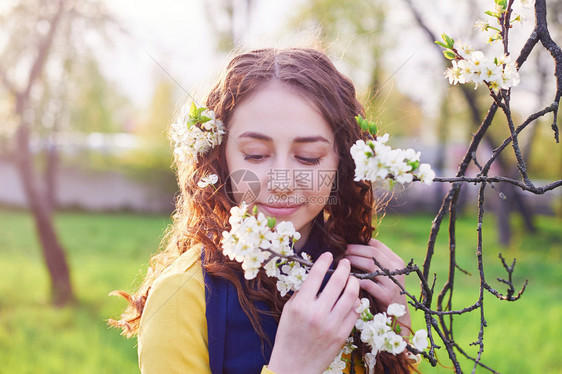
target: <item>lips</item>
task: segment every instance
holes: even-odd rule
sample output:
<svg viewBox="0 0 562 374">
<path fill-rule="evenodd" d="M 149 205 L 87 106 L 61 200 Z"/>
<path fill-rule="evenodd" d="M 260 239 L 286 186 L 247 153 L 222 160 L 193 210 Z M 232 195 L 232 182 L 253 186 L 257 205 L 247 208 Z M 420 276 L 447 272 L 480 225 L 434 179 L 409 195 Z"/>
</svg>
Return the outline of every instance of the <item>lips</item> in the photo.
<svg viewBox="0 0 562 374">
<path fill-rule="evenodd" d="M 259 204 L 270 216 L 277 217 L 284 217 L 289 216 L 296 212 L 302 205 L 297 205 L 277 204 Z"/>
</svg>

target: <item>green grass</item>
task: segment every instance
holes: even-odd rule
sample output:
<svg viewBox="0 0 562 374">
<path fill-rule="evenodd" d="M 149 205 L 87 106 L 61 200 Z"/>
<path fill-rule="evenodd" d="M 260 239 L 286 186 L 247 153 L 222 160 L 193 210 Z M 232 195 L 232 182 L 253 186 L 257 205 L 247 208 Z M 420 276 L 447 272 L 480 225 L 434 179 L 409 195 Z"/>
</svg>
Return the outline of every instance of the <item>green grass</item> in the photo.
<svg viewBox="0 0 562 374">
<path fill-rule="evenodd" d="M 498 245 L 492 216 L 488 216 L 489 222 L 485 221 L 483 233 L 483 258 L 486 278 L 492 287 L 505 294 L 507 288 L 495 279 L 507 277 L 498 257 L 500 251 L 508 263 L 517 258 L 514 275 L 514 284 L 520 288 L 528 278 L 528 287 L 521 299 L 515 302 L 500 301 L 487 292 L 484 299 L 485 316 L 488 326 L 484 331 L 484 342 L 485 346 L 482 362 L 502 373 L 562 373 L 562 357 L 559 353 L 559 342 L 558 333 L 562 328 L 562 274 L 560 270 L 562 257 L 562 219 L 551 217 L 537 217 L 537 223 L 541 230 L 535 235 L 526 234 L 519 222 L 514 222 L 514 235 L 511 245 L 505 249 Z M 431 221 L 427 216 L 387 216 L 381 224 L 379 238 L 401 255 L 406 261 L 412 258 L 421 266 L 425 257 Z M 473 275 L 456 273 L 453 305 L 454 309 L 461 309 L 474 303 L 478 297 L 478 274 L 476 256 L 476 219 L 463 218 L 457 224 L 457 264 Z M 454 319 L 455 337 L 473 358 L 477 353 L 477 349 L 468 345 L 477 340 L 480 321 L 479 313 L 469 313 Z M 448 244 L 447 221 L 439 236 L 430 272 L 436 274 L 436 289 L 440 290 L 446 281 L 448 265 Z M 432 368 L 427 362 L 420 366 L 421 372 L 450 373 L 452 369 Z M 424 327 L 423 312 L 413 312 L 413 329 Z M 407 278 L 407 289 L 420 291 L 419 281 L 412 275 Z M 442 350 L 438 355 L 443 366 L 451 366 L 446 351 Z M 472 365 L 467 359 L 461 359 L 463 371 L 468 372 L 472 371 Z M 477 373 L 489 372 L 478 368 Z"/>
<path fill-rule="evenodd" d="M 137 373 L 136 341 L 120 337 L 118 330 L 107 328 L 106 319 L 119 316 L 125 304 L 123 300 L 106 296 L 112 289 L 131 290 L 135 281 L 139 281 L 150 254 L 157 249 L 163 230 L 168 222 L 167 217 L 118 214 L 60 213 L 55 220 L 68 255 L 74 288 L 78 299 L 76 305 L 58 309 L 49 305 L 49 287 L 47 275 L 35 237 L 32 220 L 26 212 L 0 211 L 0 373 Z M 496 243 L 494 222 L 486 220 L 484 230 L 484 255 L 487 276 L 493 286 L 505 293 L 505 288 L 494 279 L 505 275 L 497 256 L 500 250 L 509 262 L 514 256 L 518 260 L 514 278 L 515 284 L 521 286 L 526 278 L 530 284 L 522 299 L 514 303 L 500 302 L 490 295 L 485 296 L 485 315 L 489 325 L 485 330 L 485 348 L 483 362 L 503 373 L 562 373 L 562 357 L 559 353 L 558 332 L 562 330 L 562 276 L 560 269 L 562 257 L 562 219 L 553 217 L 538 217 L 539 234 L 527 235 L 515 221 L 513 244 L 508 248 L 500 248 Z M 432 216 L 388 216 L 381 222 L 379 238 L 406 259 L 414 258 L 418 264 L 423 263 Z M 457 309 L 472 304 L 477 298 L 477 277 L 474 253 L 476 235 L 474 218 L 463 218 L 458 223 L 458 264 L 475 275 L 469 276 L 457 272 L 454 305 Z M 465 347 L 477 338 L 478 314 L 471 313 L 455 320 L 456 337 Z M 437 274 L 436 288 L 443 285 L 448 258 L 446 230 L 439 238 L 431 270 Z M 421 372 L 450 373 L 450 369 L 432 368 L 424 362 Z M 423 313 L 413 312 L 414 329 L 423 327 Z M 420 286 L 411 275 L 407 280 L 407 287 L 417 294 Z M 442 349 L 438 354 L 442 365 L 449 365 L 446 352 Z M 465 372 L 471 372 L 471 364 L 461 360 Z M 468 348 L 473 355 L 476 349 Z"/>
<path fill-rule="evenodd" d="M 139 280 L 148 258 L 157 248 L 162 232 L 168 221 L 166 217 L 152 216 L 65 213 L 57 216 L 56 224 L 68 254 L 73 284 L 78 299 L 77 305 L 60 308 L 52 307 L 49 303 L 49 288 L 48 277 L 34 233 L 32 220 L 27 213 L 0 211 L 0 225 L 2 233 L 0 237 L 0 305 L 0 372 L 13 373 L 131 373 L 138 372 L 135 339 L 128 340 L 120 336 L 118 330 L 107 328 L 106 319 L 117 317 L 126 303 L 122 299 L 107 296 L 114 289 L 131 290 L 135 280 Z"/>
</svg>

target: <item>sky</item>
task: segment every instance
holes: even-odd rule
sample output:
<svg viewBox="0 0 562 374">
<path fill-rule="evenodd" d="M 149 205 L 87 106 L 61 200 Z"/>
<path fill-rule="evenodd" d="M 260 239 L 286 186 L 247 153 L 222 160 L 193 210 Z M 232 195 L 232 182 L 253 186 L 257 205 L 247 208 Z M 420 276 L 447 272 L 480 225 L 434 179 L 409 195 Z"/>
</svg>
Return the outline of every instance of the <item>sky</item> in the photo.
<svg viewBox="0 0 562 374">
<path fill-rule="evenodd" d="M 214 77 L 226 62 L 226 56 L 217 56 L 211 28 L 206 21 L 202 0 L 163 0 L 158 2 L 145 0 L 106 0 L 107 6 L 116 13 L 118 20 L 130 33 L 130 37 L 118 36 L 114 42 L 116 46 L 105 52 L 110 57 L 102 60 L 103 70 L 109 78 L 119 83 L 129 97 L 137 104 L 144 105 L 148 103 L 152 94 L 153 84 L 156 79 L 170 79 L 170 75 L 186 90 L 190 91 L 192 86 L 203 85 Z M 267 44 L 267 40 L 277 41 L 282 37 L 284 25 L 292 9 L 300 0 L 261 0 L 256 2 L 256 6 L 247 37 L 248 45 Z"/>
<path fill-rule="evenodd" d="M 156 80 L 173 78 L 181 88 L 191 93 L 198 87 L 208 87 L 227 61 L 228 56 L 217 55 L 211 29 L 207 22 L 204 10 L 204 0 L 105 0 L 107 5 L 117 16 L 118 21 L 128 31 L 130 36 L 116 35 L 113 46 L 102 53 L 102 68 L 106 76 L 117 83 L 126 95 L 130 97 L 135 105 L 143 107 L 149 103 Z M 402 91 L 407 91 L 421 106 L 426 114 L 433 116 L 437 110 L 441 95 L 446 95 L 448 87 L 443 77 L 444 59 L 440 59 L 425 35 L 421 33 L 402 1 L 394 0 L 387 21 L 387 27 L 396 31 L 386 56 L 386 64 L 393 68 L 396 87 Z M 255 0 L 255 8 L 244 40 L 246 47 L 281 46 L 300 44 L 309 37 L 306 30 L 290 30 L 286 25 L 294 11 L 307 0 Z M 431 27 L 438 33 L 445 32 L 452 36 L 465 35 L 474 39 L 477 46 L 486 48 L 484 37 L 476 34 L 467 18 L 471 14 L 480 14 L 469 7 L 474 3 L 435 0 L 430 2 L 415 2 Z M 354 71 L 353 67 L 346 66 L 342 69 L 353 78 L 360 89 L 362 77 Z M 532 28 L 532 21 L 519 26 L 518 34 L 526 38 Z M 483 5 L 480 15 L 494 4 L 491 0 L 477 0 Z M 516 33 L 512 32 L 513 43 L 517 43 Z M 433 11 L 437 5 L 440 11 Z"/>
</svg>

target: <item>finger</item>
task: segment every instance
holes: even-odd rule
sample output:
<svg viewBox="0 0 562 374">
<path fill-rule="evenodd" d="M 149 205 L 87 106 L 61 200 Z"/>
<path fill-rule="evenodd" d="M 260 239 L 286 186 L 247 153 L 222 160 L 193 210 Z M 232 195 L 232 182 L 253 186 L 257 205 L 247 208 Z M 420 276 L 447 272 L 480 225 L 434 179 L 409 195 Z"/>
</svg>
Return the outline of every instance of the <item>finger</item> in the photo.
<svg viewBox="0 0 562 374">
<path fill-rule="evenodd" d="M 308 297 L 315 298 L 319 291 L 327 271 L 329 269 L 333 259 L 333 255 L 329 252 L 325 252 L 319 257 L 315 263 L 311 268 L 309 273 L 305 281 L 302 285 L 298 293 L 303 297 Z"/>
<path fill-rule="evenodd" d="M 345 257 L 350 261 L 350 262 L 352 266 L 358 269 L 360 269 L 367 272 L 368 273 L 372 273 L 379 270 L 381 269 L 377 267 L 372 259 L 360 256 L 354 256 L 356 255 L 350 256 L 349 255 Z"/>
<path fill-rule="evenodd" d="M 341 332 L 342 336 L 349 336 L 350 333 L 354 327 L 359 317 L 359 313 L 356 312 L 356 308 L 352 308 L 341 322 Z"/>
<path fill-rule="evenodd" d="M 389 285 L 387 284 L 381 284 L 367 280 L 360 280 L 360 287 L 371 295 L 376 299 L 380 301 L 384 305 L 388 305 L 392 303 L 397 303 L 406 304 L 406 296 L 401 293 L 399 287 L 394 284 Z"/>
<path fill-rule="evenodd" d="M 369 245 L 377 249 L 382 253 L 393 260 L 394 261 L 402 262 L 402 258 L 399 256 L 387 246 L 382 242 L 376 239 L 372 238 L 371 238 L 369 242 Z"/>
<path fill-rule="evenodd" d="M 346 259 L 341 259 L 337 267 L 319 296 L 319 300 L 326 306 L 331 310 L 334 305 L 340 296 L 346 285 L 351 269 L 350 262 Z"/>
<path fill-rule="evenodd" d="M 372 283 L 374 283 L 381 287 L 387 289 L 392 290 L 396 288 L 399 288 L 393 280 L 391 280 L 389 276 L 383 275 L 379 275 L 381 276 L 376 276 L 371 279 L 367 279 L 361 280 L 361 288 L 365 289 Z M 397 276 L 394 276 L 394 279 L 398 281 L 403 287 L 405 278 L 401 275 Z"/>
<path fill-rule="evenodd" d="M 376 270 L 380 270 L 375 264 L 373 258 L 385 269 L 391 270 L 401 269 L 404 267 L 404 263 L 401 258 L 395 255 L 390 256 L 389 253 L 379 251 L 373 247 L 368 247 L 358 248 L 356 245 L 355 248 L 350 248 L 350 250 L 346 253 L 346 257 L 350 257 L 353 256 L 359 258 L 363 258 L 368 261 L 362 261 L 359 267 L 370 272 Z"/>
<path fill-rule="evenodd" d="M 375 239 L 370 239 L 369 245 L 365 245 L 353 244 L 347 246 L 346 255 L 353 255 L 367 257 L 369 258 L 374 257 L 380 262 L 385 261 L 384 258 L 389 260 L 385 262 L 392 262 L 401 263 L 402 259 L 385 245 L 385 244 Z"/>
<path fill-rule="evenodd" d="M 382 286 L 373 281 L 369 280 L 360 280 L 360 288 L 366 291 L 376 299 L 382 301 L 389 299 L 389 292 L 387 291 L 387 287 Z"/>
<path fill-rule="evenodd" d="M 334 306 L 332 310 L 332 315 L 335 320 L 338 321 L 344 318 L 348 315 L 350 310 L 355 310 L 357 307 L 357 301 L 359 297 L 359 293 L 360 285 L 359 280 L 353 276 L 349 276 L 344 290 Z"/>
</svg>

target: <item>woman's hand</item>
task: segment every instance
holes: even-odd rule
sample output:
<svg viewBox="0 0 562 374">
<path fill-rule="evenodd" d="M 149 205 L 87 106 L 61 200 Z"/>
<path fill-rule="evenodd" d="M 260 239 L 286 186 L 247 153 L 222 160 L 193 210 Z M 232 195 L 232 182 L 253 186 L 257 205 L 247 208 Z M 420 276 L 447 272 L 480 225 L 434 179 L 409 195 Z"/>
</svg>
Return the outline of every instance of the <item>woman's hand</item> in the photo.
<svg viewBox="0 0 562 374">
<path fill-rule="evenodd" d="M 381 270 L 372 260 L 373 256 L 379 262 L 382 267 L 391 271 L 401 269 L 405 267 L 404 261 L 384 244 L 376 239 L 371 239 L 368 245 L 364 245 L 352 244 L 348 245 L 345 258 L 349 259 L 352 266 L 370 273 Z M 411 324 L 409 311 L 405 295 L 401 294 L 401 290 L 388 276 L 378 276 L 371 280 L 360 280 L 360 287 L 366 291 L 379 301 L 380 305 L 386 309 L 390 304 L 395 303 L 401 304 L 406 306 L 406 314 L 398 319 L 401 324 L 409 329 Z M 394 278 L 404 287 L 405 275 L 399 275 Z M 408 329 L 401 329 L 404 335 L 410 334 Z"/>
<path fill-rule="evenodd" d="M 346 340 L 359 316 L 356 309 L 359 304 L 359 281 L 354 277 L 350 275 L 350 262 L 344 259 L 339 262 L 338 266 L 319 295 L 319 291 L 327 271 L 332 263 L 332 254 L 327 252 L 320 256 L 310 271 L 306 280 L 299 291 L 293 295 L 285 305 L 281 317 L 270 361 L 268 367 L 277 374 L 292 373 L 321 373 L 328 367 L 339 352 Z"/>
</svg>

